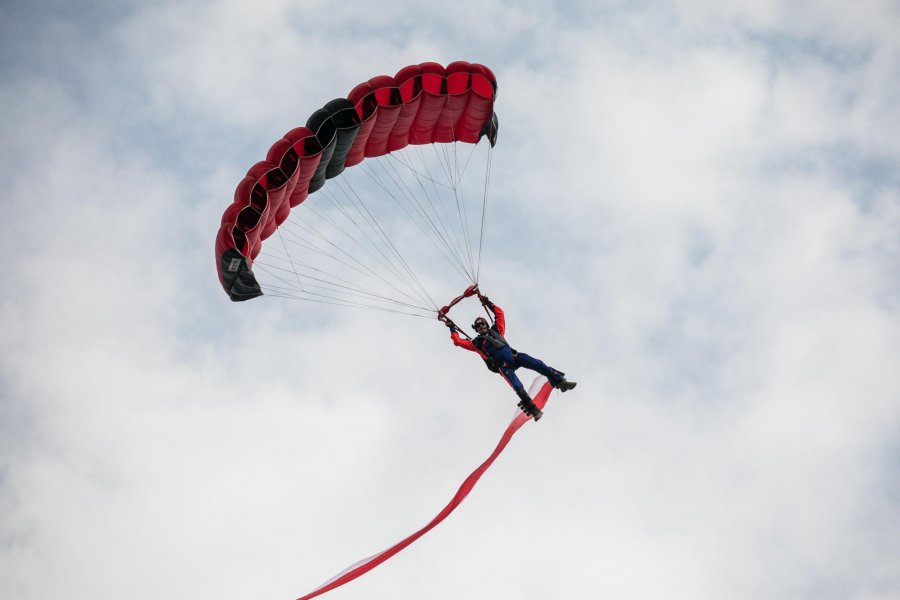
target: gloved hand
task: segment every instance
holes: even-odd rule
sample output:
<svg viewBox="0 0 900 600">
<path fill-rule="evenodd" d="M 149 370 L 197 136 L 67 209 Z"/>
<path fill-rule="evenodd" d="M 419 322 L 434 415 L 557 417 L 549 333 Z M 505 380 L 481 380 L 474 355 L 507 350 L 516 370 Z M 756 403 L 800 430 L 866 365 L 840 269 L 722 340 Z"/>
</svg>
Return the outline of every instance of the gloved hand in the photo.
<svg viewBox="0 0 900 600">
<path fill-rule="evenodd" d="M 492 308 L 493 304 L 487 296 L 480 296 L 481 303 L 485 306 Z"/>
<path fill-rule="evenodd" d="M 447 326 L 451 333 L 455 333 L 457 330 L 457 326 L 456 328 L 455 324 L 450 321 L 444 321 L 444 324 Z"/>
</svg>

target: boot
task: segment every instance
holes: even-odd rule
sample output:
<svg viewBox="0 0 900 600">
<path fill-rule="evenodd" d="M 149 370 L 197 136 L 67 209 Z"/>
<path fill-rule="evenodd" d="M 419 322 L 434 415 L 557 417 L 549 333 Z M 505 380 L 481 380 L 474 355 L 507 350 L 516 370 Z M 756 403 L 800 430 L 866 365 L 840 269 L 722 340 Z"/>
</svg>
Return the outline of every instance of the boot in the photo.
<svg viewBox="0 0 900 600">
<path fill-rule="evenodd" d="M 517 394 L 519 395 L 520 399 L 518 406 L 525 414 L 533 418 L 534 421 L 538 421 L 542 416 L 542 411 L 535 405 L 533 401 L 524 389 L 522 390 L 517 390 Z"/>
<path fill-rule="evenodd" d="M 578 382 L 563 380 L 557 387 L 561 392 L 565 392 L 575 388 Z"/>
<path fill-rule="evenodd" d="M 518 404 L 519 408 L 527 415 L 533 418 L 534 421 L 538 421 L 543 415 L 542 411 L 533 403 L 527 404 L 523 401 L 520 401 Z"/>
</svg>

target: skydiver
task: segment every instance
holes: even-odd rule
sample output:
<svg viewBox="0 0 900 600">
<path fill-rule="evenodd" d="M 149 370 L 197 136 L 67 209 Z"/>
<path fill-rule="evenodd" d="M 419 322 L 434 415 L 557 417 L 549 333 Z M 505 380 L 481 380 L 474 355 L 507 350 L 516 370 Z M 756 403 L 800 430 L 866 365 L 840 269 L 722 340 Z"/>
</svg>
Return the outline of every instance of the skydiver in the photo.
<svg viewBox="0 0 900 600">
<path fill-rule="evenodd" d="M 533 402 L 515 372 L 520 367 L 535 371 L 547 377 L 552 386 L 563 392 L 569 391 L 576 386 L 576 382 L 566 380 L 564 373 L 550 367 L 540 360 L 512 348 L 504 337 L 505 331 L 505 316 L 502 309 L 491 302 L 489 298 L 478 293 L 479 298 L 484 306 L 494 314 L 495 325 L 490 326 L 485 318 L 481 317 L 476 318 L 472 326 L 477 335 L 471 341 L 461 337 L 455 324 L 448 319 L 444 322 L 450 330 L 451 339 L 455 345 L 479 354 L 490 370 L 500 373 L 515 390 L 520 399 L 518 406 L 536 421 L 541 418 L 542 412 Z"/>
</svg>

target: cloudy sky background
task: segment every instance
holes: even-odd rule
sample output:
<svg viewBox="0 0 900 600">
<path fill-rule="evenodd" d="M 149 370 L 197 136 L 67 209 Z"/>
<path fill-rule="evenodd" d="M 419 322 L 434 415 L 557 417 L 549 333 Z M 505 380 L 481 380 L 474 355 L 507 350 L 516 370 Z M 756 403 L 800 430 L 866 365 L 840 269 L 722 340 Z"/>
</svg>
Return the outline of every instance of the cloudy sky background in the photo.
<svg viewBox="0 0 900 600">
<path fill-rule="evenodd" d="M 568 372 L 580 387 L 550 400 L 544 421 L 524 428 L 456 514 L 422 540 L 362 579 L 329 594 L 333 598 L 892 598 L 900 596 L 900 160 L 900 10 L 895 2 L 551 2 L 322 2 L 84 2 L 7 0 L 0 7 L 0 172 L 5 183 L 0 356 L 0 597 L 21 599 L 298 598 L 351 562 L 390 545 L 428 521 L 491 450 L 512 414 L 516 398 L 478 360 L 449 346 L 443 327 L 416 319 L 271 299 L 232 305 L 219 287 L 211 250 L 219 219 L 243 173 L 283 134 L 328 100 L 371 76 L 427 60 L 480 62 L 493 67 L 500 84 L 501 141 L 495 150 L 482 285 L 507 312 L 512 343 Z"/>
</svg>

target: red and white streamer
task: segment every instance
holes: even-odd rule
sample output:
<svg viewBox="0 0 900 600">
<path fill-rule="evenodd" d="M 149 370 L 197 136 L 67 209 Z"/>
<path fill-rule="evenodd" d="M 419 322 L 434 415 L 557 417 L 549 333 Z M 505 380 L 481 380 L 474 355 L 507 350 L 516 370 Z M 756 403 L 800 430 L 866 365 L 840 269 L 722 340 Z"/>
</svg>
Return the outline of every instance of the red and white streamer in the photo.
<svg viewBox="0 0 900 600">
<path fill-rule="evenodd" d="M 490 456 L 466 478 L 450 502 L 426 525 L 401 541 L 381 552 L 355 563 L 333 577 L 311 592 L 297 599 L 308 600 L 341 586 L 361 576 L 389 559 L 414 542 L 449 516 L 471 491 L 477 482 L 508 444 L 512 437 L 530 418 L 519 410 L 504 432 L 498 444 Z M 539 409 L 543 409 L 553 388 L 545 377 L 536 377 L 528 393 Z"/>
</svg>

